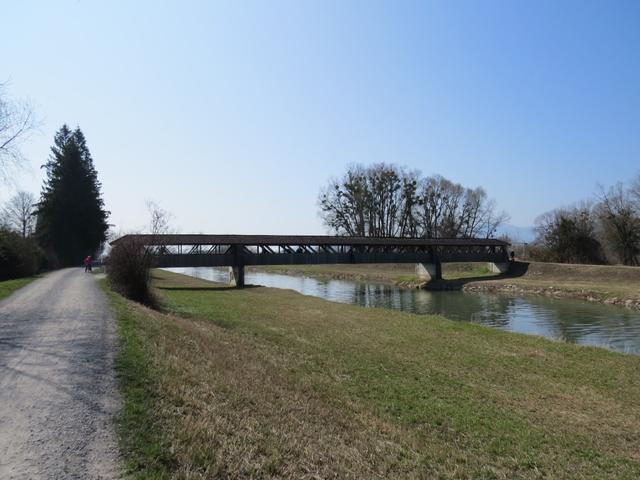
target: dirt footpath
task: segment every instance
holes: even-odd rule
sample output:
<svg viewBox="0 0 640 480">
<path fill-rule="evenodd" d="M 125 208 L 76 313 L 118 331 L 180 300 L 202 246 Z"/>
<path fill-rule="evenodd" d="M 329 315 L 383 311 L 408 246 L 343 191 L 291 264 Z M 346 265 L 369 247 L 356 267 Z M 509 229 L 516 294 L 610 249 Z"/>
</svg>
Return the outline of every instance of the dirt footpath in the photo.
<svg viewBox="0 0 640 480">
<path fill-rule="evenodd" d="M 113 366 L 116 338 L 115 323 L 110 313 L 105 295 L 98 287 L 92 275 L 76 268 L 57 271 L 33 282 L 0 302 L 0 479 L 120 479 L 121 471 L 114 428 L 114 416 L 120 406 Z"/>
</svg>

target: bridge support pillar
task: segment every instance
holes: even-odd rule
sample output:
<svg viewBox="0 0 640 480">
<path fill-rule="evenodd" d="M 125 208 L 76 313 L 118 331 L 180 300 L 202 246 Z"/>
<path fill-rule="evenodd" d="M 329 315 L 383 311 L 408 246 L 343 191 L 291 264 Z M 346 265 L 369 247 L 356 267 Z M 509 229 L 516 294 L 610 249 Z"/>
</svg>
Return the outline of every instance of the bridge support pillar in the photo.
<svg viewBox="0 0 640 480">
<path fill-rule="evenodd" d="M 442 270 L 440 261 L 434 263 L 425 264 L 423 263 L 417 263 L 415 269 L 416 276 L 420 279 L 428 281 L 433 280 L 442 280 Z"/>
<path fill-rule="evenodd" d="M 501 274 L 506 273 L 510 270 L 510 262 L 501 262 L 499 263 L 489 262 L 488 265 L 489 270 L 493 273 L 497 273 Z"/>
<path fill-rule="evenodd" d="M 245 286 L 244 277 L 244 266 L 240 265 L 241 266 L 237 266 L 229 267 L 229 283 L 234 285 L 238 288 L 241 288 Z"/>
</svg>

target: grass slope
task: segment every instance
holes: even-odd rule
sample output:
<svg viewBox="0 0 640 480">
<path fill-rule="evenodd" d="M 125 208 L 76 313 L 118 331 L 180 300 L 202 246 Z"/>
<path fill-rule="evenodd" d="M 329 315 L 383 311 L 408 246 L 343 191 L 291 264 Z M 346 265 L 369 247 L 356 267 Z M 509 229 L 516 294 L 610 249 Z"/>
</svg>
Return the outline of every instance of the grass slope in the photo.
<svg viewBox="0 0 640 480">
<path fill-rule="evenodd" d="M 155 280 L 167 309 L 165 313 L 151 311 L 111 294 L 123 341 L 118 366 L 125 402 L 121 434 L 130 472 L 137 478 L 622 478 L 640 477 L 640 382 L 640 358 L 599 349 L 569 345 L 440 318 L 336 304 L 288 291 L 264 288 L 230 289 L 197 279 L 156 271 Z"/>
<path fill-rule="evenodd" d="M 21 288 L 34 280 L 37 277 L 27 277 L 25 278 L 14 279 L 10 280 L 0 281 L 0 301 L 15 291 Z"/>
</svg>

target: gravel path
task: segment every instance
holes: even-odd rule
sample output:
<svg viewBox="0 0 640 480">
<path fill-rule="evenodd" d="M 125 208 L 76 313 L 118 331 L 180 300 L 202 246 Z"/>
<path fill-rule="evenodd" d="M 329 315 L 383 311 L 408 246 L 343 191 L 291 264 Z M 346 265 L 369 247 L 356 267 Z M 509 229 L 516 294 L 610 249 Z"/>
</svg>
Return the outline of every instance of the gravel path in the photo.
<svg viewBox="0 0 640 480">
<path fill-rule="evenodd" d="M 120 403 L 114 376 L 113 363 L 116 339 L 115 323 L 110 313 L 106 298 L 93 277 L 78 268 L 53 272 L 19 290 L 0 303 L 0 479 L 119 479 L 121 473 L 113 421 Z"/>
</svg>

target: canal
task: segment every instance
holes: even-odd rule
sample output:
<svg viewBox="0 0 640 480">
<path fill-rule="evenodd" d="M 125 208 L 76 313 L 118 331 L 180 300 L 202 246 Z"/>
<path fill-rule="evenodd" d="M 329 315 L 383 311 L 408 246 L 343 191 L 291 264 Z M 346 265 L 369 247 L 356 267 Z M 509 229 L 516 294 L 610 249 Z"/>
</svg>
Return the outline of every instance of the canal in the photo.
<svg viewBox="0 0 640 480">
<path fill-rule="evenodd" d="M 554 339 L 578 344 L 599 346 L 626 353 L 640 354 L 640 312 L 618 307 L 590 303 L 578 300 L 537 296 L 512 296 L 496 294 L 454 291 L 439 292 L 402 288 L 388 285 L 342 280 L 323 279 L 261 272 L 246 271 L 245 279 L 247 284 L 261 285 L 269 287 L 291 289 L 309 295 L 332 301 L 370 307 L 390 308 L 420 314 L 438 314 L 453 320 L 471 322 L 510 331 L 540 335 Z M 229 277 L 227 269 L 204 267 L 191 268 L 172 268 L 168 270 L 208 280 L 227 283 Z"/>
</svg>

